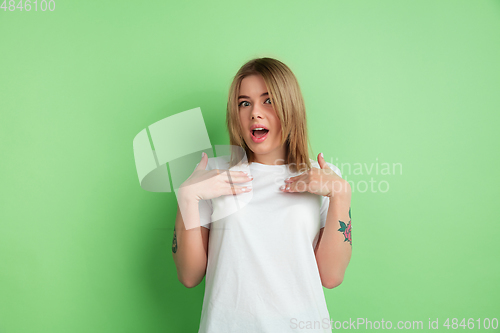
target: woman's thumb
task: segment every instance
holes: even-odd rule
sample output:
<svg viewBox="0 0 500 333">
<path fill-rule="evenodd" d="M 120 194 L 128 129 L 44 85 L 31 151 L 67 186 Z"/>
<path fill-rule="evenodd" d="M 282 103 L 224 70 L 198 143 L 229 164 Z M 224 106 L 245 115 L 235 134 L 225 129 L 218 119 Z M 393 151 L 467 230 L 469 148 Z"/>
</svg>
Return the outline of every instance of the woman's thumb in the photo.
<svg viewBox="0 0 500 333">
<path fill-rule="evenodd" d="M 326 162 L 324 158 L 323 153 L 320 153 L 318 156 L 318 164 L 320 165 L 321 169 L 330 169 L 330 168 Z"/>
<path fill-rule="evenodd" d="M 202 155 L 201 160 L 195 169 L 196 170 L 205 170 L 207 165 L 208 159 L 207 155 L 203 152 L 202 151 Z"/>
</svg>

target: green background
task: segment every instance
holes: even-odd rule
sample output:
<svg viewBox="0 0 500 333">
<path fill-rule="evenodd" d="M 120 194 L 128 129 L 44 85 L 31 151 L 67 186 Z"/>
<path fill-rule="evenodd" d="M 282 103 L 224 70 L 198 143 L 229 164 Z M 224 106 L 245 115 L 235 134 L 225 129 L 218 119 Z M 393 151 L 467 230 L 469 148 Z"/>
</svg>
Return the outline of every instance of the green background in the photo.
<svg viewBox="0 0 500 333">
<path fill-rule="evenodd" d="M 358 176 L 343 167 L 343 176 L 355 184 L 386 181 L 390 186 L 388 192 L 352 191 L 353 256 L 341 286 L 324 290 L 333 320 L 357 319 L 403 321 L 439 319 L 440 331 L 445 318 L 500 318 L 499 219 L 497 209 L 499 193 L 500 21 L 500 1 L 212 1 L 183 2 L 179 1 L 56 1 L 56 11 L 0 11 L 0 186 L 0 332 L 197 332 L 205 283 L 188 290 L 177 279 L 171 248 L 176 206 L 174 193 L 151 193 L 140 188 L 134 162 L 132 139 L 146 126 L 176 113 L 200 106 L 213 145 L 228 145 L 225 110 L 229 85 L 240 66 L 253 57 L 273 56 L 288 65 L 298 78 L 306 103 L 313 159 L 322 151 L 328 162 L 352 164 L 402 163 L 402 173 L 384 175 L 365 172 Z"/>
</svg>

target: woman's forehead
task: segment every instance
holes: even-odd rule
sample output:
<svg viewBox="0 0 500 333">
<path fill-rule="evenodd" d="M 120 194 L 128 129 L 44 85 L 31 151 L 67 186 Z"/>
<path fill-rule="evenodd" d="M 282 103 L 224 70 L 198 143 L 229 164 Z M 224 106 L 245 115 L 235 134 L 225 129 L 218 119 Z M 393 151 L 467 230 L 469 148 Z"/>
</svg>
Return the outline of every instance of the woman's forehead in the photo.
<svg viewBox="0 0 500 333">
<path fill-rule="evenodd" d="M 246 95 L 246 97 L 259 97 L 268 92 L 267 87 L 263 78 L 259 75 L 252 75 L 244 78 L 241 82 L 240 86 L 239 95 Z"/>
</svg>

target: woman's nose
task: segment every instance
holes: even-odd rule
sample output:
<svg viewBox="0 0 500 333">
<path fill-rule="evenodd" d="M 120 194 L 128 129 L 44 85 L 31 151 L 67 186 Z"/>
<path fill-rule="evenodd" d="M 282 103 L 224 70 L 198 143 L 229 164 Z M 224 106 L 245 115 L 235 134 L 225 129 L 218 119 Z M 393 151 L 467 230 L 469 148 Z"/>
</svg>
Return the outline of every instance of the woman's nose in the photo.
<svg viewBox="0 0 500 333">
<path fill-rule="evenodd" d="M 262 118 L 262 116 L 263 112 L 261 111 L 259 107 L 254 107 L 252 110 L 251 114 L 252 118 L 256 118 L 258 117 Z"/>
</svg>

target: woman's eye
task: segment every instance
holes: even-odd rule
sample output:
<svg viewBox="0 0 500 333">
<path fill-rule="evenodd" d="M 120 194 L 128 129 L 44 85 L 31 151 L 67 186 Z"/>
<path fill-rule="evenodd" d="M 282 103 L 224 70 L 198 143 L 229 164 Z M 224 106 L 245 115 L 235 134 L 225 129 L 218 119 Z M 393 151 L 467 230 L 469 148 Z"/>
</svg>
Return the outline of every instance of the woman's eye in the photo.
<svg viewBox="0 0 500 333">
<path fill-rule="evenodd" d="M 238 106 L 243 106 L 243 103 L 250 103 L 247 101 L 243 101 L 239 103 Z M 269 98 L 265 100 L 267 101 L 265 102 L 269 101 L 268 105 L 269 104 L 273 104 L 271 102 L 271 99 Z"/>
</svg>

